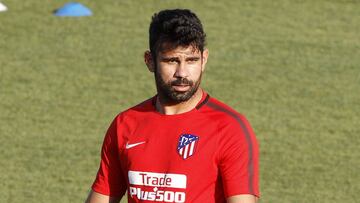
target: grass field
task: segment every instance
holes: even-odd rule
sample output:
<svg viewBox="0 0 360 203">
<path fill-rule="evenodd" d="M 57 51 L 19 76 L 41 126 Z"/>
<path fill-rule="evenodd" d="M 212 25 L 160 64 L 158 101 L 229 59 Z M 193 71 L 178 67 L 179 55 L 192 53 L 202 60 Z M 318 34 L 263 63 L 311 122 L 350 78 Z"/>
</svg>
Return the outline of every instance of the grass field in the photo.
<svg viewBox="0 0 360 203">
<path fill-rule="evenodd" d="M 42 202 L 62 203 L 71 202 L 83 202 L 98 168 L 100 148 L 105 131 L 113 118 L 117 113 L 155 94 L 153 78 L 144 66 L 142 56 L 147 46 L 147 33 L 150 16 L 155 12 L 164 8 L 184 7 L 193 9 L 201 18 L 208 36 L 209 60 L 203 86 L 211 95 L 227 103 L 248 117 L 257 135 L 261 149 L 261 203 L 359 202 L 360 182 L 360 118 L 360 2 L 355 0 L 275 1 L 260 0 L 250 1 L 164 1 L 156 0 L 123 1 L 107 0 L 98 1 L 78 0 L 93 10 L 94 16 L 82 18 L 60 18 L 52 16 L 52 11 L 68 1 L 62 0 L 55 1 L 47 0 L 0 0 L 10 9 L 0 15 L 0 202 L 16 203 L 21 202 L 35 203 Z"/>
</svg>

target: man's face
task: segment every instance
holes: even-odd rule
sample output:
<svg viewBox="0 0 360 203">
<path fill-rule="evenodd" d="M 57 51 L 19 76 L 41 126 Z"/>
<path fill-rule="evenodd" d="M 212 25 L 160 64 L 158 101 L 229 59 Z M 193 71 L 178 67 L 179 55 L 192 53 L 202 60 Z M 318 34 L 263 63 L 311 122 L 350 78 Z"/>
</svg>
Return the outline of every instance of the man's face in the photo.
<svg viewBox="0 0 360 203">
<path fill-rule="evenodd" d="M 204 71 L 208 53 L 207 49 L 202 53 L 198 50 L 190 46 L 184 47 L 180 46 L 174 49 L 163 51 L 158 52 L 156 58 L 154 62 L 154 68 L 156 84 L 158 93 L 162 99 L 166 102 L 171 103 L 177 103 L 186 101 L 190 99 L 198 89 L 201 81 L 201 77 L 203 72 Z"/>
</svg>

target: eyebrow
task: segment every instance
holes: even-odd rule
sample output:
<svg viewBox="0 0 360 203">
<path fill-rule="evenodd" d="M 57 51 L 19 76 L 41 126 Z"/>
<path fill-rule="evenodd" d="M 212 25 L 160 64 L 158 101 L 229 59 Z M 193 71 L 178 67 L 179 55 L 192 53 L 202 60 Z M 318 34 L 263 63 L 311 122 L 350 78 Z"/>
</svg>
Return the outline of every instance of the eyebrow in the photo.
<svg viewBox="0 0 360 203">
<path fill-rule="evenodd" d="M 187 60 L 197 60 L 201 58 L 197 56 L 193 56 L 195 57 L 189 57 L 185 59 Z"/>
<path fill-rule="evenodd" d="M 179 60 L 179 57 L 175 56 L 167 56 L 169 57 L 165 56 L 161 56 L 160 59 L 160 60 L 165 61 L 175 60 Z M 185 61 L 186 60 L 197 60 L 201 58 L 198 56 L 192 56 L 190 57 L 186 57 Z"/>
<path fill-rule="evenodd" d="M 162 56 L 160 59 L 160 60 L 165 61 L 178 60 L 179 60 L 179 57 L 175 57 L 169 56 L 170 57 Z"/>
</svg>

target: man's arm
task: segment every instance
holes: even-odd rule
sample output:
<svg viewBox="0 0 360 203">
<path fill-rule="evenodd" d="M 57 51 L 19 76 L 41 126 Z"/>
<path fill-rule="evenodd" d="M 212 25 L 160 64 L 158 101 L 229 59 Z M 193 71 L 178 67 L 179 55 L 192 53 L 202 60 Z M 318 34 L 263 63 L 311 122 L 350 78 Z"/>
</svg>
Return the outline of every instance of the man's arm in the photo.
<svg viewBox="0 0 360 203">
<path fill-rule="evenodd" d="M 243 194 L 245 195 L 238 195 L 232 196 L 228 198 L 227 199 L 227 203 L 257 203 L 258 198 L 256 196 L 248 194 Z"/>
<path fill-rule="evenodd" d="M 223 130 L 224 134 L 218 148 L 221 149 L 220 154 L 221 161 L 219 165 L 223 182 L 225 195 L 227 196 L 227 203 L 256 203 L 259 196 L 258 171 L 258 166 L 259 154 L 257 142 L 255 135 L 249 123 L 243 115 L 238 114 L 235 121 L 227 125 Z"/>
<path fill-rule="evenodd" d="M 121 197 L 110 197 L 96 192 L 92 190 L 91 190 L 87 199 L 85 203 L 119 203 L 121 199 Z"/>
</svg>

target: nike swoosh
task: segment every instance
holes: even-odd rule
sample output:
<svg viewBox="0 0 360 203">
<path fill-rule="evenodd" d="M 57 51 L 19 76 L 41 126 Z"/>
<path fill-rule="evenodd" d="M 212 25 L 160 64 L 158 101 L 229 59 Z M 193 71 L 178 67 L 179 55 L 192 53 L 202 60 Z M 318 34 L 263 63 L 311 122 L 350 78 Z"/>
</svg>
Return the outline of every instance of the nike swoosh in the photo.
<svg viewBox="0 0 360 203">
<path fill-rule="evenodd" d="M 129 149 L 139 145 L 146 143 L 145 141 L 142 142 L 135 143 L 133 144 L 129 144 L 129 142 L 126 143 L 126 147 L 124 148 Z"/>
</svg>

